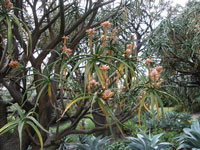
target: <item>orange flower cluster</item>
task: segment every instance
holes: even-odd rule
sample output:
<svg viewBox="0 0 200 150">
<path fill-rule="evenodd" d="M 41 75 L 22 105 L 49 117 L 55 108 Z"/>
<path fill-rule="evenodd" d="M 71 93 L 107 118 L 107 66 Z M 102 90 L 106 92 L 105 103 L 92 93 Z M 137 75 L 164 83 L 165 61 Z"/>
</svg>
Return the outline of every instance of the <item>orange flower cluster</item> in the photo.
<svg viewBox="0 0 200 150">
<path fill-rule="evenodd" d="M 116 37 L 117 29 L 113 29 L 112 34 L 110 37 L 111 40 L 112 38 L 113 43 L 116 39 Z"/>
<path fill-rule="evenodd" d="M 93 81 L 92 79 L 89 83 L 91 88 L 92 87 L 93 87 L 99 84 L 98 83 L 97 81 L 93 79 Z"/>
<path fill-rule="evenodd" d="M 10 67 L 13 68 L 18 68 L 19 66 L 19 62 L 17 61 L 11 61 L 9 64 Z"/>
<path fill-rule="evenodd" d="M 101 35 L 101 40 L 105 40 L 105 36 L 103 35 Z"/>
<path fill-rule="evenodd" d="M 101 69 L 99 70 L 106 71 L 111 68 L 107 65 L 102 65 L 103 66 L 99 68 Z"/>
<path fill-rule="evenodd" d="M 102 95 L 102 98 L 105 100 L 110 100 L 111 98 L 114 94 L 114 92 L 112 92 L 109 90 L 105 90 Z"/>
<path fill-rule="evenodd" d="M 151 59 L 146 59 L 146 64 L 149 64 L 153 62 Z"/>
<path fill-rule="evenodd" d="M 95 33 L 95 29 L 93 28 L 94 29 L 89 29 L 85 31 L 89 34 L 90 34 L 90 35 Z"/>
<path fill-rule="evenodd" d="M 67 48 L 66 43 L 66 42 L 68 39 L 68 37 L 67 36 L 63 36 L 64 42 L 63 46 L 62 53 L 64 53 L 69 57 L 72 53 L 73 51 L 69 48 Z"/>
<path fill-rule="evenodd" d="M 126 49 L 124 53 L 127 55 L 130 55 L 131 53 L 131 49 Z"/>
<path fill-rule="evenodd" d="M 132 44 L 128 44 L 127 47 L 128 49 L 132 49 L 133 45 Z"/>
<path fill-rule="evenodd" d="M 101 27 L 102 26 L 105 28 L 109 27 L 110 25 L 111 27 L 111 23 L 108 21 L 104 21 L 106 22 L 101 23 Z"/>
<path fill-rule="evenodd" d="M 6 9 L 10 9 L 14 6 L 13 5 L 10 1 L 11 0 L 5 0 L 5 5 Z"/>
<path fill-rule="evenodd" d="M 68 36 L 63 36 L 64 41 L 65 45 L 67 40 L 68 40 Z"/>
<path fill-rule="evenodd" d="M 154 81 L 153 87 L 154 85 L 155 88 L 157 88 L 155 87 L 160 88 L 161 84 L 160 86 L 161 82 L 163 82 L 163 79 L 159 77 L 161 77 L 162 70 L 163 72 L 163 67 L 162 66 L 158 66 L 156 67 L 155 68 L 156 71 L 151 72 L 150 76 Z"/>
<path fill-rule="evenodd" d="M 69 48 L 67 48 L 64 46 L 62 50 L 62 53 L 68 54 L 66 55 L 69 56 L 71 55 L 73 51 Z"/>
</svg>

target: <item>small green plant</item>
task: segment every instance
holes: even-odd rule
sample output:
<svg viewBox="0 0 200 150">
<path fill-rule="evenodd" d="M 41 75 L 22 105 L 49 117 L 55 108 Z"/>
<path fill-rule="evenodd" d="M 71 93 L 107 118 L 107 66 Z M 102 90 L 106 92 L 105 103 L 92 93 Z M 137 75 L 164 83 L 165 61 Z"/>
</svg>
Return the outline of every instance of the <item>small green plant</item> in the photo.
<svg viewBox="0 0 200 150">
<path fill-rule="evenodd" d="M 196 120 L 191 126 L 191 128 L 185 128 L 183 129 L 184 133 L 184 134 L 178 137 L 178 139 L 180 146 L 179 145 L 178 150 L 181 149 L 193 148 L 191 149 L 194 150 L 198 148 L 199 150 L 200 146 L 200 126 L 198 120 Z"/>
<path fill-rule="evenodd" d="M 158 127 L 164 129 L 166 132 L 171 131 L 182 132 L 182 129 L 185 128 L 189 127 L 190 126 L 191 114 L 190 114 L 186 112 L 182 113 L 178 113 L 174 111 L 172 112 L 170 112 L 166 113 L 165 117 L 160 120 L 159 125 Z"/>
<path fill-rule="evenodd" d="M 115 142 L 111 143 L 113 144 L 107 144 L 107 146 L 106 150 L 124 150 L 126 148 L 126 144 L 121 141 L 117 141 Z"/>
<path fill-rule="evenodd" d="M 101 136 L 97 137 L 96 137 L 92 135 L 91 137 L 86 135 L 81 136 L 80 134 L 79 137 L 79 143 L 75 144 L 77 146 L 77 150 L 104 150 L 106 146 L 106 145 L 109 140 L 107 137 L 102 138 Z"/>
<path fill-rule="evenodd" d="M 25 128 L 29 133 L 28 127 L 27 129 L 28 126 L 32 128 L 36 133 L 39 139 L 41 146 L 41 150 L 43 150 L 43 141 L 42 136 L 38 128 L 38 127 L 44 131 L 48 133 L 48 131 L 44 129 L 41 125 L 33 116 L 35 113 L 31 111 L 30 112 L 26 114 L 21 108 L 19 105 L 13 104 L 14 108 L 17 115 L 15 120 L 11 121 L 6 124 L 1 128 L 0 129 L 0 136 L 9 131 L 13 129 L 14 129 L 17 125 L 18 129 L 20 144 L 20 150 L 22 150 L 22 133 Z"/>
<path fill-rule="evenodd" d="M 160 142 L 167 142 L 172 144 L 172 147 L 170 147 L 170 150 L 174 150 L 179 146 L 179 142 L 178 144 L 177 140 L 174 140 L 175 137 L 177 137 L 177 135 L 181 135 L 176 131 L 170 131 L 166 132 L 162 137 L 161 135 Z M 154 135 L 156 135 L 164 132 L 163 129 L 158 129 L 160 130 L 157 130 L 151 133 Z"/>
<path fill-rule="evenodd" d="M 171 144 L 166 142 L 163 142 L 161 143 L 159 138 L 164 134 L 162 133 L 152 136 L 151 137 L 150 133 L 148 137 L 141 129 L 141 133 L 143 134 L 137 134 L 137 138 L 132 137 L 128 137 L 128 139 L 131 141 L 126 142 L 124 142 L 128 145 L 126 149 L 137 150 L 164 150 L 168 148 Z"/>
</svg>

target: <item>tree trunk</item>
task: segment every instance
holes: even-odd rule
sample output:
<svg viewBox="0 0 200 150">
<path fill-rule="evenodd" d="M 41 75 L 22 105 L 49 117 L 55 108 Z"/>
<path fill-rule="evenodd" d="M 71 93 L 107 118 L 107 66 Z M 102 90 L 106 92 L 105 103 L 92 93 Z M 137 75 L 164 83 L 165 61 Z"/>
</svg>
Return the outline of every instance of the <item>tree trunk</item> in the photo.
<svg viewBox="0 0 200 150">
<path fill-rule="evenodd" d="M 96 125 L 94 126 L 99 127 L 101 126 L 97 125 L 100 124 L 104 125 L 107 124 L 104 114 L 101 110 L 101 109 L 98 104 L 97 102 L 95 103 L 93 108 L 96 110 L 96 109 L 100 110 L 99 113 L 100 114 L 93 113 L 92 116 L 93 114 L 93 118 L 98 124 L 94 124 Z M 118 139 L 122 138 L 122 135 L 117 126 L 113 126 L 115 127 L 112 127 L 112 131 L 114 138 L 114 139 Z M 111 132 L 109 128 L 108 128 L 103 131 L 98 131 L 96 132 L 96 136 L 100 136 L 101 135 L 106 136 L 110 136 L 111 134 Z M 120 124 L 120 126 L 123 131 L 123 128 Z M 113 121 L 112 122 L 113 124 Z"/>
</svg>

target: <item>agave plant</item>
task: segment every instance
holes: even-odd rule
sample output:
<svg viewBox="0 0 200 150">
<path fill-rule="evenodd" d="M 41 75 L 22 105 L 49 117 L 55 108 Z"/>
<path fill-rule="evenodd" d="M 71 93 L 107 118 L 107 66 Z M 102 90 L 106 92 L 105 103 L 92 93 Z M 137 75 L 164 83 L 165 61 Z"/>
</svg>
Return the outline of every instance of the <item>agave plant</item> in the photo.
<svg viewBox="0 0 200 150">
<path fill-rule="evenodd" d="M 191 126 L 191 128 L 185 128 L 183 129 L 184 133 L 184 134 L 178 137 L 178 142 L 179 140 L 180 146 L 179 145 L 178 150 L 181 149 L 185 149 L 189 148 L 191 149 L 192 147 L 192 150 L 200 149 L 200 126 L 198 120 L 196 120 Z"/>
<path fill-rule="evenodd" d="M 107 137 L 102 138 L 101 136 L 97 137 L 96 137 L 92 135 L 91 137 L 87 136 L 79 136 L 79 142 L 81 142 L 76 144 L 77 146 L 77 150 L 104 150 L 106 146 L 106 145 L 109 140 Z"/>
<path fill-rule="evenodd" d="M 128 143 L 126 144 L 128 145 L 126 149 L 137 150 L 166 150 L 171 144 L 166 142 L 162 142 L 162 143 L 159 142 L 159 138 L 163 135 L 163 133 L 155 135 L 152 137 L 149 133 L 149 136 L 147 136 L 141 129 L 142 134 L 137 134 L 137 138 L 132 137 L 128 137 L 128 138 L 130 141 L 124 143 Z"/>
</svg>

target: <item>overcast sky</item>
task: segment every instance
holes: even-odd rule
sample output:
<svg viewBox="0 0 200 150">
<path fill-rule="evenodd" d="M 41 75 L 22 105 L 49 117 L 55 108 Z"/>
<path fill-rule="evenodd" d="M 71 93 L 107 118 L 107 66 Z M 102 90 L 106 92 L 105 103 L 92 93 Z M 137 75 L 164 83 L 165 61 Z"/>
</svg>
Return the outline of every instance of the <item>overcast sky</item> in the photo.
<svg viewBox="0 0 200 150">
<path fill-rule="evenodd" d="M 173 5 L 179 4 L 183 6 L 185 6 L 185 5 L 187 1 L 188 0 L 171 0 L 173 1 Z"/>
</svg>

